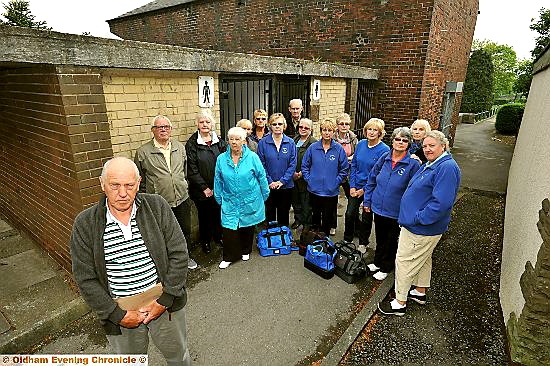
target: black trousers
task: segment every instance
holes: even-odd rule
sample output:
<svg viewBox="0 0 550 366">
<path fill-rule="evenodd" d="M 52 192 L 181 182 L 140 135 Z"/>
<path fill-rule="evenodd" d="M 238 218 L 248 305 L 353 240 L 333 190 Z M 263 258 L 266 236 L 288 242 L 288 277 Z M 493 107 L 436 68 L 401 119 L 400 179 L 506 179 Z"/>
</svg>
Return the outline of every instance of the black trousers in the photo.
<svg viewBox="0 0 550 366">
<path fill-rule="evenodd" d="M 272 221 L 276 221 L 282 226 L 289 226 L 289 213 L 291 205 L 292 199 L 292 189 L 270 189 L 270 193 L 268 198 L 265 203 L 266 213 L 266 218 L 268 222 Z"/>
<path fill-rule="evenodd" d="M 177 206 L 171 208 L 175 216 L 184 235 L 186 242 L 188 248 L 190 244 L 191 222 L 190 218 L 191 216 L 191 208 L 190 206 L 191 202 L 189 198 L 188 198 Z"/>
<path fill-rule="evenodd" d="M 394 269 L 400 229 L 398 224 L 398 220 L 380 215 L 374 214 L 374 220 L 376 227 L 376 247 L 374 259 L 374 264 L 379 267 L 381 272 L 389 273 Z"/>
<path fill-rule="evenodd" d="M 307 190 L 303 191 L 299 191 L 298 187 L 294 187 L 292 194 L 292 205 L 294 209 L 294 220 L 298 223 L 304 225 L 304 227 L 311 225 L 311 208 L 309 200 L 309 196 L 310 194 Z"/>
<path fill-rule="evenodd" d="M 335 224 L 334 219 L 336 215 L 337 206 L 338 202 L 338 196 L 330 197 L 319 196 L 314 194 L 310 192 L 310 202 L 312 209 L 312 225 L 319 227 L 321 231 L 328 235 L 329 235 L 331 229 Z"/>
<path fill-rule="evenodd" d="M 362 211 L 360 221 L 358 221 L 359 209 L 361 203 L 363 202 L 364 196 L 359 197 L 349 197 L 345 217 L 345 221 L 344 240 L 352 242 L 356 231 L 358 231 L 359 243 L 361 245 L 368 245 L 372 229 L 373 213 L 371 212 L 366 212 Z"/>
<path fill-rule="evenodd" d="M 195 200 L 194 202 L 198 212 L 199 234 L 199 243 L 208 243 L 212 240 L 216 241 L 220 241 L 222 238 L 221 215 L 221 208 L 212 196 L 205 200 Z"/>
<path fill-rule="evenodd" d="M 340 185 L 343 189 L 346 197 L 349 201 L 350 195 L 350 187 L 349 180 L 346 179 L 346 180 L 341 183 Z M 337 228 L 337 211 L 335 211 L 334 214 L 334 225 L 331 227 L 333 228 Z"/>
<path fill-rule="evenodd" d="M 253 239 L 254 237 L 255 226 L 251 226 L 249 227 L 241 227 L 234 230 L 226 228 L 223 228 L 223 238 L 224 242 L 223 249 L 223 261 L 234 262 L 241 259 L 241 255 L 250 254 L 252 250 Z"/>
</svg>

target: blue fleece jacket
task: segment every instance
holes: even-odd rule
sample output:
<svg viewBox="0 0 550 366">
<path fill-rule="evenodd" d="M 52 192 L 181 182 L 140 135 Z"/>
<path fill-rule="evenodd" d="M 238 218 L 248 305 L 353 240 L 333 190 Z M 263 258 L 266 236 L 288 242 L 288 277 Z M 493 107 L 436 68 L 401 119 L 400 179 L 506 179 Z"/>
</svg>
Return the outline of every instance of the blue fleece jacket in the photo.
<svg viewBox="0 0 550 366">
<path fill-rule="evenodd" d="M 351 188 L 362 189 L 367 182 L 368 177 L 372 168 L 381 156 L 391 149 L 382 141 L 373 147 L 368 147 L 368 139 L 363 139 L 357 144 L 354 155 L 351 162 L 350 185 Z"/>
<path fill-rule="evenodd" d="M 248 227 L 259 223 L 265 220 L 265 210 L 264 201 L 268 198 L 269 192 L 269 188 L 266 177 L 265 171 L 257 155 L 246 146 L 243 145 L 243 154 L 237 165 L 233 163 L 230 150 L 219 155 L 216 161 L 214 183 L 214 198 L 221 207 L 221 223 L 224 228 L 235 230 L 240 227 Z"/>
<path fill-rule="evenodd" d="M 381 216 L 397 219 L 399 215 L 399 211 L 401 198 L 410 180 L 420 167 L 419 161 L 410 158 L 409 152 L 392 168 L 392 150 L 382 155 L 372 169 L 369 176 L 365 189 L 363 206 L 370 207 L 373 212 Z"/>
<path fill-rule="evenodd" d="M 302 163 L 302 171 L 303 177 L 308 185 L 308 191 L 319 196 L 330 197 L 338 196 L 340 183 L 347 177 L 349 166 L 347 156 L 344 149 L 339 143 L 332 141 L 330 146 L 326 153 L 325 152 L 321 140 L 314 143 L 309 147 L 304 155 Z"/>
<path fill-rule="evenodd" d="M 257 153 L 266 171 L 268 183 L 271 184 L 272 182 L 279 181 L 283 183 L 282 189 L 290 188 L 294 188 L 294 182 L 292 178 L 297 164 L 297 151 L 294 140 L 284 134 L 279 150 L 277 152 L 277 149 L 271 133 L 260 140 L 258 144 Z"/>
<path fill-rule="evenodd" d="M 414 234 L 430 236 L 442 234 L 447 230 L 450 221 L 452 208 L 460 185 L 461 175 L 460 168 L 449 153 L 429 165 L 424 164 L 411 179 L 401 201 L 398 223 Z"/>
</svg>

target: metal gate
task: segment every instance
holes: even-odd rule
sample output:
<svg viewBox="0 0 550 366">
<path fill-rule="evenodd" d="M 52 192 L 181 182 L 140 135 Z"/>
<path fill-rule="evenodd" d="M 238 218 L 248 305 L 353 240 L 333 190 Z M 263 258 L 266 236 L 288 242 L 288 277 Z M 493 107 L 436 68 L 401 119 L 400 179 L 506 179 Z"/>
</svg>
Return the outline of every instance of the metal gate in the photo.
<svg viewBox="0 0 550 366">
<path fill-rule="evenodd" d="M 227 132 L 231 127 L 235 126 L 237 121 L 244 118 L 252 121 L 253 117 L 253 111 L 260 108 L 266 110 L 269 115 L 275 112 L 281 112 L 289 119 L 288 104 L 291 99 L 300 98 L 303 102 L 304 111 L 302 115 L 309 116 L 309 91 L 310 77 L 288 77 L 241 75 L 225 75 L 220 77 L 219 91 L 220 109 L 220 129 L 221 135 L 225 138 Z"/>
<path fill-rule="evenodd" d="M 220 127 L 221 135 L 225 138 L 228 130 L 235 125 L 241 119 L 248 119 L 252 121 L 254 109 L 264 109 L 270 114 L 272 99 L 272 84 L 273 82 L 271 78 L 255 78 L 250 76 L 240 77 L 234 77 L 230 76 L 228 77 L 220 78 L 219 96 L 220 104 Z"/>
<path fill-rule="evenodd" d="M 355 118 L 355 127 L 354 131 L 357 135 L 358 139 L 363 139 L 363 128 L 367 121 L 371 118 L 375 108 L 374 98 L 375 94 L 375 80 L 362 80 L 358 82 L 357 96 Z"/>
</svg>

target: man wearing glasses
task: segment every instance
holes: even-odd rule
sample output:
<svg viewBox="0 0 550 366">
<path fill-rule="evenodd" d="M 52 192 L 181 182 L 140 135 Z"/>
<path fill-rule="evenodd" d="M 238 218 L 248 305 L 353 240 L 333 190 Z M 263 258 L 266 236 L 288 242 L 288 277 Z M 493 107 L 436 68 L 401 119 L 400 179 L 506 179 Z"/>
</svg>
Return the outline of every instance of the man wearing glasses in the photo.
<svg viewBox="0 0 550 366">
<path fill-rule="evenodd" d="M 297 131 L 297 127 L 301 118 L 301 114 L 303 110 L 303 103 L 301 99 L 292 99 L 289 103 L 289 111 L 291 115 L 291 119 L 288 123 L 284 131 L 285 135 L 290 137 L 294 137 Z"/>
<path fill-rule="evenodd" d="M 166 116 L 159 115 L 153 118 L 151 129 L 153 135 L 153 139 L 141 146 L 136 152 L 134 160 L 139 170 L 142 179 L 138 190 L 143 193 L 155 193 L 161 195 L 171 207 L 188 244 L 190 239 L 190 200 L 188 192 L 188 184 L 186 179 L 187 159 L 184 145 L 176 140 L 171 140 L 172 124 Z M 199 265 L 189 256 L 188 269 L 196 269 Z"/>
</svg>

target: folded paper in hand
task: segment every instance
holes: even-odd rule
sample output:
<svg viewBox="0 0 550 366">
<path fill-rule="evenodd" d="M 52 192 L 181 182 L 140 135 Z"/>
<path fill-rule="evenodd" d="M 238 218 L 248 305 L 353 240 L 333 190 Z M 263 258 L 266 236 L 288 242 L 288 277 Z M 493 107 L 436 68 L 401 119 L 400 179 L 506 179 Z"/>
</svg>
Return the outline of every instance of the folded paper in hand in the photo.
<svg viewBox="0 0 550 366">
<path fill-rule="evenodd" d="M 156 300 L 161 296 L 163 291 L 162 285 L 163 284 L 159 283 L 154 286 L 143 292 L 135 295 L 119 298 L 115 299 L 121 309 L 126 310 L 138 310 L 143 307 L 148 305 L 152 302 Z"/>
</svg>

